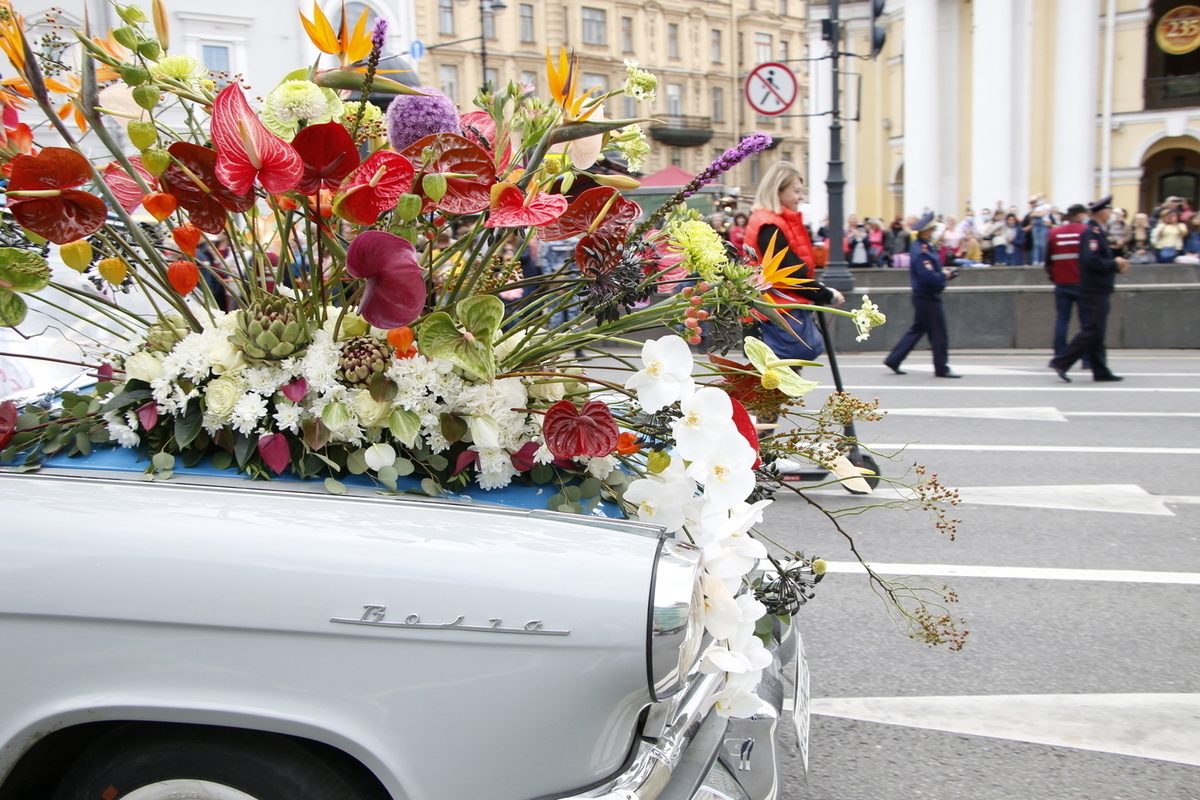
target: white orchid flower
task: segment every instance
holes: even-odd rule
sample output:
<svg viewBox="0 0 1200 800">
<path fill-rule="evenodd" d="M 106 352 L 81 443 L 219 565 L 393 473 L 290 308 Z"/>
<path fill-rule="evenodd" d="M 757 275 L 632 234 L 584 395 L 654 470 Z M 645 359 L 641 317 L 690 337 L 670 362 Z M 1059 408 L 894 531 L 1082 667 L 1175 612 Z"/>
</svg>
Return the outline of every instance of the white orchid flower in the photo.
<svg viewBox="0 0 1200 800">
<path fill-rule="evenodd" d="M 643 347 L 641 357 L 644 367 L 627 380 L 625 388 L 636 392 L 640 403 L 645 411 L 652 414 L 691 393 L 694 388 L 694 382 L 691 376 L 693 364 L 692 354 L 686 342 L 678 336 L 671 335 L 655 340 L 648 340 Z"/>
<path fill-rule="evenodd" d="M 702 579 L 704 598 L 704 626 L 715 639 L 724 640 L 735 634 L 744 623 L 743 609 L 721 580 L 706 573 Z"/>
<path fill-rule="evenodd" d="M 715 504 L 730 508 L 743 501 L 753 491 L 755 483 L 753 465 L 757 458 L 755 451 L 741 434 L 736 429 L 719 434 L 709 440 L 708 451 L 690 465 L 686 474 L 704 485 L 704 496 Z"/>
<path fill-rule="evenodd" d="M 766 547 L 747 533 L 711 542 L 702 547 L 702 563 L 709 572 L 716 577 L 723 579 L 739 578 L 755 568 L 759 560 L 767 556 Z"/>
<path fill-rule="evenodd" d="M 745 337 L 743 350 L 747 358 L 762 376 L 760 380 L 763 387 L 769 389 L 776 389 L 792 397 L 799 397 L 810 392 L 817 387 L 820 383 L 803 379 L 790 367 L 795 366 L 821 366 L 818 362 L 807 361 L 796 359 L 779 359 L 770 347 L 756 337 Z"/>
<path fill-rule="evenodd" d="M 676 443 L 676 451 L 681 458 L 688 461 L 695 461 L 703 457 L 714 437 L 729 431 L 737 431 L 733 419 L 733 405 L 728 394 L 716 387 L 702 387 L 680 401 L 682 416 L 672 424 L 672 430 Z"/>
<path fill-rule="evenodd" d="M 629 484 L 623 498 L 633 504 L 638 520 L 663 526 L 670 534 L 683 528 L 685 520 L 683 505 L 685 499 L 680 497 L 662 482 L 650 479 L 638 479 Z"/>
<path fill-rule="evenodd" d="M 760 672 L 770 666 L 773 662 L 773 657 L 760 638 L 754 634 L 754 626 L 752 622 L 747 628 L 740 629 L 735 636 L 727 642 L 727 646 L 731 652 L 736 653 L 743 657 L 750 668 L 749 672 Z"/>
<path fill-rule="evenodd" d="M 736 674 L 743 674 L 755 671 L 748 657 L 742 653 L 734 651 L 725 646 L 714 644 L 705 650 L 701 658 L 700 671 L 706 674 L 710 674 L 722 672 Z"/>
<path fill-rule="evenodd" d="M 755 715 L 762 706 L 763 702 L 752 690 L 736 685 L 727 685 L 724 689 L 712 696 L 712 700 L 717 714 L 722 717 L 747 718 Z"/>
<path fill-rule="evenodd" d="M 705 502 L 701 512 L 700 520 L 702 527 L 701 535 L 697 540 L 700 544 L 746 533 L 754 526 L 762 522 L 765 508 L 772 504 L 773 500 L 767 499 L 751 504 L 742 501 L 731 507 L 725 507 L 717 503 Z"/>
</svg>

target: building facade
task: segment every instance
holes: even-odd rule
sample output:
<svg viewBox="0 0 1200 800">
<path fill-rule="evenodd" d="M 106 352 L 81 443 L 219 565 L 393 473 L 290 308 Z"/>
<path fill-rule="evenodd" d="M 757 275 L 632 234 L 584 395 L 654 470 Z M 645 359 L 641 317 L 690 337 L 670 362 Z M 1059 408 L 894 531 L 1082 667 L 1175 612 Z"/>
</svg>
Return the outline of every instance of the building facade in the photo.
<svg viewBox="0 0 1200 800">
<path fill-rule="evenodd" d="M 516 80 L 546 92 L 546 54 L 565 44 L 580 56 L 581 87 L 619 88 L 625 81 L 625 59 L 633 59 L 660 79 L 654 104 L 647 106 L 619 96 L 609 101 L 604 111 L 607 118 L 653 117 L 655 121 L 644 124 L 653 148 L 641 172 L 652 173 L 674 164 L 694 175 L 747 134 L 762 130 L 776 138 L 775 147 L 733 171 L 724 183 L 752 195 L 760 174 L 781 158 L 803 165 L 807 158 L 806 126 L 801 116 L 764 116 L 755 113 L 743 99 L 743 82 L 750 69 L 759 63 L 784 60 L 798 62 L 804 56 L 805 4 L 802 0 L 651 0 L 644 2 L 610 0 L 415 0 L 415 26 L 427 52 L 416 64 L 420 82 L 442 90 L 468 111 L 480 86 L 489 81 L 494 85 Z M 806 92 L 805 75 L 800 75 L 800 97 Z M 799 102 L 788 111 L 800 114 Z"/>
<path fill-rule="evenodd" d="M 927 209 L 954 214 L 1002 205 L 1026 211 L 1030 195 L 1042 193 L 1059 209 L 1111 193 L 1120 208 L 1149 211 L 1168 195 L 1182 195 L 1197 205 L 1200 170 L 1200 7 L 1178 0 L 891 0 L 885 8 L 888 39 L 879 59 L 850 65 L 862 77 L 844 81 L 845 93 L 861 80 L 861 119 L 847 124 L 847 210 L 870 216 L 918 214 Z M 863 53 L 868 46 L 868 2 L 841 3 L 843 19 L 848 17 L 846 49 Z M 827 155 L 825 122 L 813 124 L 810 170 L 816 171 Z M 827 82 L 815 73 L 811 80 L 817 111 L 829 100 L 818 93 Z M 809 20 L 808 41 L 820 39 L 819 21 Z M 812 3 L 812 17 L 823 16 L 824 4 Z"/>
</svg>

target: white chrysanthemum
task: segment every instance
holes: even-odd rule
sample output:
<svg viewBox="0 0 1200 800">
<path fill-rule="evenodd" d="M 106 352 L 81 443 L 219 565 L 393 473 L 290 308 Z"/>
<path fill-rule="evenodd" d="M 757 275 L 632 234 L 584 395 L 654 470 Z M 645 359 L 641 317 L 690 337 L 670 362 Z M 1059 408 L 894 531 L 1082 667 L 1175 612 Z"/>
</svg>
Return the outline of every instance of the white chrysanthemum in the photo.
<svg viewBox="0 0 1200 800">
<path fill-rule="evenodd" d="M 235 430 L 244 434 L 249 434 L 253 432 L 267 412 L 267 400 L 256 393 L 245 393 L 236 403 L 230 415 L 230 421 Z"/>
<path fill-rule="evenodd" d="M 102 416 L 106 424 L 106 429 L 110 440 L 116 442 L 120 447 L 133 448 L 139 446 L 140 438 L 137 432 L 129 425 L 125 424 L 123 418 L 119 412 L 110 412 Z"/>
<path fill-rule="evenodd" d="M 609 456 L 588 458 L 586 468 L 587 472 L 592 476 L 600 480 L 605 480 L 616 466 L 617 462 L 616 456 Z"/>
<path fill-rule="evenodd" d="M 292 376 L 275 367 L 266 366 L 246 368 L 242 373 L 248 390 L 255 393 L 266 396 L 272 395 L 284 384 L 291 380 Z"/>
<path fill-rule="evenodd" d="M 510 454 L 502 448 L 472 448 L 481 454 L 477 465 L 479 473 L 477 479 L 478 484 L 485 489 L 493 489 L 502 488 L 510 483 L 513 477 L 519 474 L 518 470 L 513 466 Z"/>
<path fill-rule="evenodd" d="M 207 77 L 209 72 L 208 68 L 195 57 L 188 55 L 167 55 L 155 62 L 149 62 L 147 66 L 152 75 L 184 81 L 196 80 Z"/>
<path fill-rule="evenodd" d="M 305 410 L 302 406 L 286 402 L 277 404 L 276 412 L 273 416 L 280 430 L 285 430 L 295 433 L 299 432 L 305 416 Z"/>
<path fill-rule="evenodd" d="M 341 387 L 336 377 L 341 355 L 330 334 L 321 330 L 314 332 L 313 340 L 300 362 L 300 372 L 308 381 L 311 390 L 319 394 L 327 393 Z"/>
</svg>

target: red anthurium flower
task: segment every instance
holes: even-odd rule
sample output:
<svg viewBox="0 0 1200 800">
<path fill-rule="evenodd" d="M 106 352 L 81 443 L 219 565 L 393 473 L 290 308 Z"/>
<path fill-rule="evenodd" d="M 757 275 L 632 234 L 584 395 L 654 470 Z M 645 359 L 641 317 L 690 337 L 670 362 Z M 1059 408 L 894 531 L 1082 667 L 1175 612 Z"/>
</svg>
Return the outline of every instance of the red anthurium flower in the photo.
<svg viewBox="0 0 1200 800">
<path fill-rule="evenodd" d="M 475 142 L 457 134 L 437 133 L 423 138 L 401 151 L 418 169 L 420 175 L 441 174 L 446 176 L 447 183 L 445 195 L 436 202 L 426 196 L 422 213 L 428 213 L 436 208 L 449 214 L 464 215 L 477 213 L 490 205 L 490 189 L 495 180 L 495 168 L 490 154 Z M 412 191 L 424 194 L 419 181 Z"/>
<path fill-rule="evenodd" d="M 491 212 L 486 223 L 486 227 L 527 227 L 544 225 L 558 218 L 567 209 L 567 200 L 564 196 L 538 193 L 531 197 L 527 197 L 521 188 L 511 183 L 503 182 L 494 185 L 491 190 Z"/>
<path fill-rule="evenodd" d="M 754 421 L 743 404 L 736 399 L 731 398 L 733 409 L 733 421 L 737 429 L 752 447 L 757 455 L 760 451 L 758 435 L 754 425 Z M 757 470 L 762 464 L 761 458 L 756 458 L 752 468 Z"/>
<path fill-rule="evenodd" d="M 13 401 L 6 401 L 0 405 L 0 450 L 6 447 L 15 435 L 18 416 L 17 407 Z"/>
<path fill-rule="evenodd" d="M 578 409 L 571 400 L 562 400 L 549 407 L 543 421 L 543 432 L 547 448 L 558 458 L 572 458 L 580 456 L 606 456 L 614 451 L 618 443 L 620 431 L 607 404 L 600 401 L 589 401 Z"/>
<path fill-rule="evenodd" d="M 92 171 L 87 159 L 75 151 L 65 148 L 47 147 L 35 155 L 18 155 L 11 163 L 11 175 L 7 188 L 7 202 L 19 224 L 56 244 L 63 244 L 92 235 L 103 225 L 107 217 L 107 208 L 101 199 L 89 193 L 72 188 L 92 180 Z"/>
<path fill-rule="evenodd" d="M 495 121 L 488 112 L 480 111 L 474 111 L 460 115 L 460 127 L 465 138 L 480 145 L 495 154 L 497 133 Z M 502 152 L 498 159 L 493 154 L 493 159 L 501 171 L 506 169 L 511 162 L 512 152 L 511 141 L 505 140 Z"/>
<path fill-rule="evenodd" d="M 603 236 L 610 236 L 624 233 L 640 214 L 640 208 L 637 204 L 622 197 L 616 189 L 609 187 L 597 187 L 584 192 L 571 202 L 566 211 L 555 221 L 538 229 L 538 238 L 547 241 L 556 241 L 588 233 Z"/>
<path fill-rule="evenodd" d="M 125 211 L 130 214 L 141 202 L 146 195 L 136 179 L 129 174 L 119 162 L 114 161 L 106 165 L 102 171 L 102 176 L 105 182 Z M 156 178 L 142 166 L 140 157 L 133 157 L 129 161 L 145 184 L 153 190 L 157 185 Z"/>
<path fill-rule="evenodd" d="M 219 179 L 236 194 L 250 193 L 256 179 L 268 193 L 278 194 L 289 191 L 296 187 L 304 173 L 304 166 L 300 156 L 292 146 L 267 130 L 246 101 L 240 85 L 234 82 L 222 89 L 214 100 L 210 133 L 217 154 L 216 173 Z"/>
<path fill-rule="evenodd" d="M 335 192 L 342 182 L 360 163 L 359 152 L 350 134 L 340 122 L 332 122 L 308 126 L 298 132 L 292 142 L 292 146 L 301 158 L 303 165 L 303 174 L 295 189 L 302 194 L 315 195 L 322 187 Z"/>
<path fill-rule="evenodd" d="M 180 251 L 190 256 L 195 257 L 198 244 L 203 233 L 196 227 L 190 223 L 173 228 L 172 233 L 172 237 Z"/>
<path fill-rule="evenodd" d="M 290 461 L 290 450 L 286 437 L 282 434 L 267 434 L 260 437 L 257 443 L 257 449 L 265 464 L 277 474 L 281 474 L 287 467 Z"/>
<path fill-rule="evenodd" d="M 469 466 L 475 463 L 479 460 L 479 452 L 472 450 L 465 450 L 458 455 L 454 471 L 452 477 L 460 473 Z"/>
<path fill-rule="evenodd" d="M 255 197 L 253 191 L 242 193 L 234 192 L 218 180 L 216 172 L 217 155 L 213 150 L 186 142 L 175 142 L 168 150 L 174 161 L 160 177 L 160 184 L 165 191 L 173 195 L 187 212 L 192 223 L 202 231 L 215 235 L 224 230 L 228 211 L 245 212 L 254 205 Z"/>
<path fill-rule="evenodd" d="M 510 460 L 514 467 L 520 472 L 526 472 L 533 468 L 536 464 L 535 455 L 539 448 L 537 442 L 527 442 L 517 451 L 511 455 Z"/>
<path fill-rule="evenodd" d="M 421 314 L 426 300 L 426 285 L 414 246 L 405 239 L 384 231 L 366 231 L 357 236 L 350 245 L 346 258 L 346 271 L 354 277 L 365 279 L 366 284 L 359 306 L 359 312 L 366 321 L 377 328 L 390 329 L 406 326 Z"/>
<path fill-rule="evenodd" d="M 389 151 L 378 151 L 372 155 L 345 178 L 333 202 L 333 213 L 359 226 L 375 224 L 380 214 L 394 207 L 400 195 L 411 188 L 414 172 L 412 164 L 405 156 Z"/>
</svg>

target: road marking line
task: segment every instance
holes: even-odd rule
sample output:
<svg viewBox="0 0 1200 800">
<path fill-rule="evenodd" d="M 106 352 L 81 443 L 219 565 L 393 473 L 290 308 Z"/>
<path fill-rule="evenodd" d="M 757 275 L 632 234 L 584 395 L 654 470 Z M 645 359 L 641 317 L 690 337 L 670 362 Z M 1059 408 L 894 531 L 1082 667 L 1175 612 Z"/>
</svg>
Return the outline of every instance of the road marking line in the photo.
<svg viewBox="0 0 1200 800">
<path fill-rule="evenodd" d="M 1076 412 L 1068 411 L 1060 412 L 1068 417 L 1079 416 L 1108 417 L 1161 417 L 1172 418 L 1176 417 L 1185 418 L 1193 418 L 1200 417 L 1200 412 L 1121 412 L 1099 411 L 1080 411 Z"/>
<path fill-rule="evenodd" d="M 887 415 L 948 417 L 980 419 L 999 419 L 1029 421 L 1044 421 L 1067 422 L 1066 417 L 1054 407 L 1007 407 L 977 408 L 954 407 L 950 408 L 886 408 Z"/>
<path fill-rule="evenodd" d="M 920 564 L 870 563 L 871 568 L 880 575 L 1031 580 L 1063 580 L 1187 585 L 1200 585 L 1200 573 L 1123 570 L 1074 569 L 1062 568 L 1012 567 Z M 832 562 L 827 562 L 827 571 L 831 573 L 865 574 L 866 570 L 859 562 Z"/>
<path fill-rule="evenodd" d="M 1030 485 L 975 487 L 958 487 L 960 502 L 967 504 L 1029 508 L 1163 516 L 1177 516 L 1168 506 L 1182 504 L 1200 504 L 1200 496 L 1153 495 L 1137 484 L 1090 485 Z M 879 485 L 873 493 L 874 498 L 909 500 L 914 498 L 913 491 L 894 485 Z M 805 494 L 820 495 L 828 498 L 851 499 L 839 486 L 808 489 Z"/>
<path fill-rule="evenodd" d="M 811 714 L 877 723 L 1123 755 L 1200 766 L 1200 694 L 1094 694 L 963 696 L 875 698 L 815 698 L 811 704 Z"/>
<path fill-rule="evenodd" d="M 863 444 L 875 451 L 890 450 L 951 451 L 1034 452 L 1144 454 L 1193 455 L 1200 454 L 1200 448 L 1190 447 L 1173 448 L 1169 447 L 1112 447 L 1090 446 L 1019 445 L 932 444 L 928 443 L 914 443 L 906 445 L 895 443 L 876 443 L 864 442 Z"/>
<path fill-rule="evenodd" d="M 1040 391 L 1087 392 L 1122 393 L 1142 392 L 1155 393 L 1193 393 L 1200 392 L 1200 388 L 1120 387 L 1111 385 L 1092 387 L 1084 385 L 1069 386 L 1058 381 L 1054 386 L 990 386 L 952 385 L 926 385 L 918 386 L 900 383 L 884 385 L 850 386 L 847 390 L 853 393 L 865 390 L 885 390 L 950 391 L 972 391 L 987 392 L 1020 391 L 1025 392 Z"/>
</svg>

